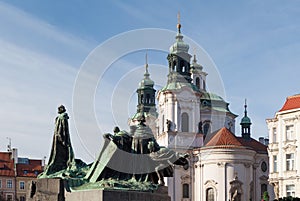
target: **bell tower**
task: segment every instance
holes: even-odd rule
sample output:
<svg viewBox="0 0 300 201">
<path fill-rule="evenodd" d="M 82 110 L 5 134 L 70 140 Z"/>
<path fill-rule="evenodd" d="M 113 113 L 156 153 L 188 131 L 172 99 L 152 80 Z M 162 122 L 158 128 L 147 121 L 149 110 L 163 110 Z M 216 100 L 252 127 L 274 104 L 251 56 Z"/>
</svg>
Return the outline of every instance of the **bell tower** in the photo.
<svg viewBox="0 0 300 201">
<path fill-rule="evenodd" d="M 155 91 L 154 86 L 155 82 L 150 79 L 150 75 L 148 69 L 149 68 L 148 63 L 148 55 L 146 54 L 145 70 L 144 77 L 139 84 L 139 86 L 136 91 L 137 93 L 138 102 L 137 107 L 137 111 L 135 115 L 131 118 L 130 125 L 134 125 L 138 124 L 138 118 L 144 115 L 146 122 L 146 123 L 151 129 L 154 134 L 156 131 L 156 120 L 158 115 L 157 113 L 155 100 L 155 96 L 156 90 Z"/>
<path fill-rule="evenodd" d="M 176 39 L 175 43 L 170 47 L 170 51 L 167 58 L 169 67 L 167 85 L 160 90 L 157 95 L 159 115 L 157 123 L 157 138 L 159 143 L 170 148 L 176 147 L 177 151 L 184 150 L 194 147 L 198 147 L 202 146 L 202 142 L 198 134 L 198 124 L 200 121 L 200 98 L 201 94 L 199 89 L 192 83 L 190 64 L 191 55 L 189 53 L 189 45 L 184 42 L 181 30 L 180 18 L 178 16 L 177 33 L 175 39 Z"/>
<path fill-rule="evenodd" d="M 242 138 L 250 140 L 251 136 L 250 127 L 251 129 L 251 124 L 252 124 L 250 119 L 247 115 L 247 103 L 245 99 L 245 103 L 244 108 L 245 108 L 244 112 L 244 116 L 241 121 L 240 126 L 241 124 L 241 128 Z"/>
</svg>

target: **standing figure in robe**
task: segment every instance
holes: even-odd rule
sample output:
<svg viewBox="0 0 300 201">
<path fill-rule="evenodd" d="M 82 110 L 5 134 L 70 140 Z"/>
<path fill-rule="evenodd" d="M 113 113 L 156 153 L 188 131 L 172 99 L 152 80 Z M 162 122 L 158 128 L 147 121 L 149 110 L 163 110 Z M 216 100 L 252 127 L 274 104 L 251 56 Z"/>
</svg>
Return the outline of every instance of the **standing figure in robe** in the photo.
<svg viewBox="0 0 300 201">
<path fill-rule="evenodd" d="M 68 122 L 69 117 L 64 106 L 62 105 L 58 107 L 58 115 L 55 120 L 55 127 L 52 146 L 51 152 L 48 164 L 44 172 L 38 177 L 47 177 L 47 176 L 63 170 L 69 171 L 76 167 L 76 165 L 73 151 L 70 138 Z"/>
</svg>

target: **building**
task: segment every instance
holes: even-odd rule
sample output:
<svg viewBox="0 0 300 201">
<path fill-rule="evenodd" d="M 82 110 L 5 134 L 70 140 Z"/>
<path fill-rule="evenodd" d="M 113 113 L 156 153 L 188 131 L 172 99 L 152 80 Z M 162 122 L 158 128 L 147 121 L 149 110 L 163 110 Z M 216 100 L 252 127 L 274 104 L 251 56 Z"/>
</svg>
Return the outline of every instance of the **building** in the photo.
<svg viewBox="0 0 300 201">
<path fill-rule="evenodd" d="M 27 185 L 30 185 L 30 182 L 35 181 L 39 173 L 43 172 L 43 165 L 44 167 L 42 160 L 38 160 L 25 158 L 18 158 L 18 161 L 16 165 L 16 196 L 18 200 L 19 201 L 25 201 L 26 199 L 26 195 L 27 191 L 26 190 L 28 189 Z"/>
<path fill-rule="evenodd" d="M 168 193 L 174 201 L 184 201 L 249 200 L 261 200 L 263 192 L 268 191 L 272 199 L 273 188 L 268 182 L 269 165 L 267 147 L 251 137 L 251 121 L 247 114 L 246 103 L 244 114 L 241 123 L 241 137 L 235 136 L 235 120 L 237 116 L 230 111 L 229 104 L 221 97 L 206 90 L 206 81 L 207 73 L 203 71 L 203 67 L 198 63 L 194 54 L 192 64 L 190 61 L 192 57 L 189 53 L 189 45 L 184 42 L 180 23 L 177 24 L 178 31 L 175 43 L 170 47 L 170 51 L 167 57 L 169 68 L 166 86 L 157 91 L 157 109 L 154 97 L 155 93 L 154 83 L 150 78 L 147 62 L 144 78 L 141 82 L 137 91 L 138 99 L 137 113 L 131 118 L 131 123 L 135 122 L 141 114 L 152 119 L 149 126 L 153 125 L 153 117 L 157 117 L 156 121 L 156 128 L 152 128 L 159 144 L 183 153 L 189 153 L 189 168 L 185 169 L 175 165 L 174 172 L 174 177 L 166 178 L 165 182 L 168 186 Z"/>
<path fill-rule="evenodd" d="M 297 139 L 300 139 L 300 94 L 292 96 L 288 96 L 282 108 L 276 113 L 274 118 L 268 119 L 266 121 L 268 127 L 269 133 L 269 140 L 268 150 L 269 154 L 270 166 L 269 182 L 274 186 L 275 192 L 277 198 L 282 197 L 291 196 L 296 197 L 300 197 L 300 153 L 300 141 Z"/>
<path fill-rule="evenodd" d="M 15 168 L 15 164 L 13 156 L 13 152 L 0 152 L 0 197 L 7 200 L 8 201 L 13 201 L 15 197 L 16 193 L 16 185 L 15 187 L 16 181 Z"/>
<path fill-rule="evenodd" d="M 38 160 L 23 158 L 18 157 L 18 149 L 11 149 L 9 144 L 7 152 L 0 152 L 0 198 L 1 198 L 7 201 L 26 201 L 26 191 L 29 181 L 34 181 L 37 177 L 38 174 L 42 172 L 44 167 L 44 163 L 42 160 Z"/>
</svg>

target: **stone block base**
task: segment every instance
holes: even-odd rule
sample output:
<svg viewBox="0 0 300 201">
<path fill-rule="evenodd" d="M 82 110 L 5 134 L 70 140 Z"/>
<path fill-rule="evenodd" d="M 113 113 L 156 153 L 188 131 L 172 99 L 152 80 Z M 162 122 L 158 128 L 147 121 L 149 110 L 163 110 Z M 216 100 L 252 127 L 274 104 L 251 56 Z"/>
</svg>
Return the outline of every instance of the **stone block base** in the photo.
<svg viewBox="0 0 300 201">
<path fill-rule="evenodd" d="M 31 185 L 31 189 L 28 189 L 27 196 L 27 201 L 171 201 L 171 199 L 167 193 L 167 187 L 160 187 L 157 191 L 153 192 L 126 191 L 118 190 L 88 190 L 72 192 L 67 192 L 64 186 L 64 183 L 62 179 L 38 179 L 36 184 Z"/>
</svg>

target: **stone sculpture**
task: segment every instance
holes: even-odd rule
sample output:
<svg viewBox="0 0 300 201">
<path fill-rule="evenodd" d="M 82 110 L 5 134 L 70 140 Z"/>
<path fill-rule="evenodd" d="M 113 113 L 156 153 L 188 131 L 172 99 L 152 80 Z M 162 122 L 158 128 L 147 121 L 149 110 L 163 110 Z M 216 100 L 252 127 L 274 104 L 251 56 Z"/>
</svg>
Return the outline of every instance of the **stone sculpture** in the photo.
<svg viewBox="0 0 300 201">
<path fill-rule="evenodd" d="M 156 141 L 150 128 L 145 123 L 145 118 L 142 114 L 139 120 L 139 124 L 131 127 L 129 133 L 116 127 L 114 129 L 114 134 L 103 134 L 105 143 L 99 155 L 93 163 L 88 166 L 79 159 L 75 159 L 71 143 L 68 124 L 68 116 L 63 105 L 58 108 L 58 115 L 55 121 L 55 127 L 51 152 L 48 164 L 44 171 L 38 178 L 58 178 L 63 179 L 69 191 L 85 190 L 90 189 L 116 189 L 129 190 L 150 191 L 156 189 L 161 185 L 164 185 L 163 178 L 173 176 L 173 168 L 174 164 L 183 166 L 188 169 L 188 155 L 183 155 L 164 147 L 160 147 Z"/>
</svg>

